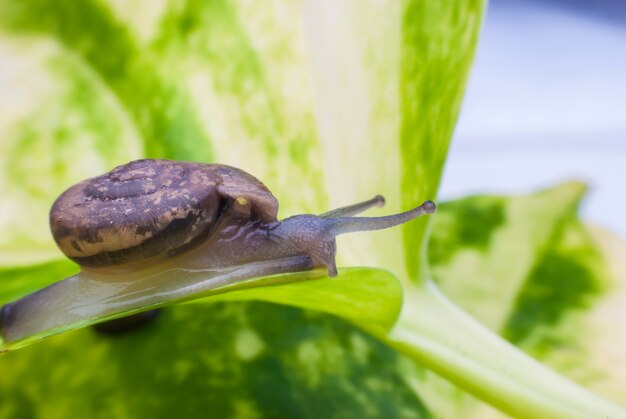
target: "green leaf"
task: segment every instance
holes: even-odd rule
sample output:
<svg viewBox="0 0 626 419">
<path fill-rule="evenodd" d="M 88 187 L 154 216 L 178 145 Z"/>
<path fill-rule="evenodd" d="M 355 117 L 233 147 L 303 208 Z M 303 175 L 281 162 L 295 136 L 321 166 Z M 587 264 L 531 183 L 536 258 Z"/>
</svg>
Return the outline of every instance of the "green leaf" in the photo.
<svg viewBox="0 0 626 419">
<path fill-rule="evenodd" d="M 431 2 L 418 0 L 405 1 L 402 19 L 402 45 L 400 78 L 401 116 L 400 137 L 401 196 L 403 206 L 409 206 L 421 199 L 435 199 L 448 149 L 476 45 L 485 2 L 481 0 Z M 426 255 L 427 223 L 413 223 L 403 226 L 406 270 L 408 278 L 414 281 L 427 279 Z"/>
<path fill-rule="evenodd" d="M 567 359 L 577 354 L 582 367 L 586 352 L 580 346 L 590 340 L 584 332 L 584 319 L 607 297 L 613 298 L 614 280 L 607 269 L 604 258 L 576 216 L 576 212 L 584 187 L 574 183 L 568 183 L 532 195 L 509 198 L 488 196 L 466 198 L 441 205 L 430 252 L 434 274 L 444 292 L 489 327 L 538 358 L 554 358 L 554 352 L 568 353 Z M 574 362 L 562 362 L 561 370 Z"/>
<path fill-rule="evenodd" d="M 0 7 L 3 11 L 0 17 L 3 29 L 16 36 L 25 37 L 39 36 L 54 41 L 99 76 L 103 84 L 117 99 L 142 141 L 142 154 L 146 157 L 167 157 L 184 160 L 210 161 L 212 157 L 211 146 L 185 91 L 176 83 L 180 80 L 171 78 L 159 57 L 139 45 L 139 41 L 133 37 L 129 29 L 115 15 L 111 6 L 99 1 L 89 0 L 76 3 L 70 0 L 57 1 L 49 0 L 29 0 L 21 2 L 1 0 Z M 126 135 L 116 137 L 120 142 L 128 139 Z M 143 10 L 136 10 L 144 17 Z"/>
<path fill-rule="evenodd" d="M 578 383 L 616 401 L 623 392 L 624 374 L 607 366 L 606 357 L 611 357 L 610 342 L 615 342 L 610 321 L 600 322 L 597 313 L 612 312 L 618 303 L 620 285 L 612 281 L 602 257 L 574 214 L 585 187 L 576 183 L 568 183 L 531 195 L 518 197 L 486 196 L 470 197 L 442 204 L 435 220 L 430 250 L 433 274 L 444 291 L 483 323 Z M 432 287 L 407 292 L 405 307 L 397 327 L 392 333 L 392 343 L 459 385 L 513 415 L 542 417 L 588 417 L 607 411 L 618 417 L 624 413 L 549 372 L 489 336 L 484 328 L 472 322 Z M 486 408 L 430 374 L 420 383 L 419 388 L 438 388 L 439 392 L 426 398 L 429 406 L 437 406 L 436 411 L 468 417 L 485 417 Z M 599 330 L 606 330 L 602 344 L 595 344 Z M 541 397 L 550 397 L 550 402 L 541 401 Z"/>
<path fill-rule="evenodd" d="M 432 283 L 426 283 L 413 292 L 406 292 L 406 301 L 398 323 L 388 335 L 383 337 L 391 346 L 428 368 L 504 412 L 515 417 L 567 418 L 614 417 L 623 417 L 626 411 L 623 407 L 595 395 L 578 385 L 544 366 L 501 339 L 445 298 Z M 465 402 L 457 399 L 457 403 Z"/>
<path fill-rule="evenodd" d="M 255 300 L 271 302 L 303 308 L 319 310 L 349 320 L 367 330 L 380 332 L 389 330 L 395 323 L 400 313 L 402 302 L 402 288 L 397 279 L 388 272 L 375 269 L 350 268 L 341 270 L 341 275 L 335 278 L 319 277 L 304 283 L 297 280 L 302 273 L 283 275 L 276 278 L 280 286 L 247 288 L 210 297 L 211 301 L 240 301 Z M 205 303 L 204 299 L 190 302 Z"/>
<path fill-rule="evenodd" d="M 572 220 L 586 186 L 578 183 L 567 183 L 530 195 L 510 198 L 487 196 L 470 197 L 441 205 L 433 227 L 434 232 L 430 249 L 431 261 L 431 272 L 445 294 L 492 330 L 500 331 L 507 322 L 519 294 L 526 283 L 527 278 L 542 255 L 552 247 L 554 238 L 566 222 Z"/>
<path fill-rule="evenodd" d="M 64 418 L 69 417 L 107 418 L 112 417 L 194 417 L 205 411 L 217 417 L 265 417 L 334 418 L 369 417 L 426 418 L 431 417 L 422 403 L 404 381 L 400 371 L 400 358 L 394 351 L 347 323 L 329 315 L 261 303 L 181 305 L 167 308 L 154 323 L 138 332 L 115 336 L 105 336 L 88 329 L 56 337 L 41 344 L 0 356 L 0 417 Z"/>
<path fill-rule="evenodd" d="M 260 6 L 250 2 L 192 1 L 155 7 L 149 19 L 140 10 L 89 0 L 77 6 L 45 0 L 31 0 L 21 3 L 4 2 L 0 22 L 12 37 L 47 37 L 55 42 L 63 54 L 71 54 L 82 66 L 89 68 L 115 99 L 149 155 L 209 161 L 214 152 L 206 144 L 210 137 L 219 161 L 245 168 L 265 181 L 277 194 L 286 213 L 324 208 L 329 195 L 339 206 L 384 190 L 395 208 L 401 207 L 406 172 L 387 173 L 363 168 L 415 167 L 428 164 L 435 172 L 423 182 L 434 195 L 473 51 L 483 2 L 452 2 L 451 7 L 427 6 L 414 2 L 399 4 L 348 2 L 339 5 L 303 4 Z M 413 262 L 422 251 L 421 239 L 409 245 L 409 252 L 401 252 L 401 230 L 340 241 L 340 262 L 356 265 L 381 265 L 403 274 L 406 259 Z M 449 77 L 448 90 L 441 98 L 424 92 L 443 75 Z M 417 110 L 437 109 L 429 115 L 430 124 L 414 125 Z M 426 155 L 413 150 L 420 140 L 437 151 Z M 432 196 L 419 194 L 404 205 L 412 206 Z M 426 221 L 417 221 L 416 236 L 425 231 Z M 102 53 L 99 39 L 107 39 L 107 54 Z M 388 147 L 390 138 L 401 147 Z M 433 48 L 420 47 L 432 41 Z M 347 54 L 341 46 L 350 45 Z"/>
<path fill-rule="evenodd" d="M 599 297 L 606 293 L 611 278 L 605 267 L 605 262 L 580 222 L 572 217 L 559 230 L 552 238 L 550 245 L 540 256 L 527 276 L 523 287 L 519 292 L 508 319 L 501 332 L 507 339 L 519 346 L 525 343 L 534 348 L 535 355 L 553 348 L 566 346 L 568 342 L 563 341 L 548 330 L 557 329 L 560 323 L 577 312 L 583 313 L 591 309 L 596 304 Z M 576 327 L 568 331 L 561 337 L 569 341 L 577 340 L 577 336 L 581 330 Z"/>
<path fill-rule="evenodd" d="M 572 218 L 566 222 L 553 239 L 550 247 L 541 256 L 528 276 L 505 327 L 501 330 L 503 336 L 537 359 L 559 371 L 564 375 L 604 396 L 621 403 L 626 389 L 626 370 L 619 367 L 624 359 L 622 351 L 615 349 L 623 334 L 619 322 L 620 312 L 626 303 L 626 284 L 623 273 L 618 267 L 623 257 L 625 245 L 621 240 L 601 231 L 594 231 L 593 238 L 585 227 L 577 220 Z"/>
<path fill-rule="evenodd" d="M 424 200 L 434 197 L 473 52 L 484 1 L 437 3 L 410 1 L 402 3 L 346 2 L 335 4 L 265 3 L 215 1 L 153 4 L 135 8 L 86 0 L 78 5 L 43 0 L 30 0 L 17 3 L 3 0 L 0 22 L 12 36 L 49 38 L 91 70 L 117 100 L 148 156 L 207 161 L 215 160 L 243 168 L 261 178 L 279 197 L 283 214 L 324 210 L 383 193 L 387 196 L 390 212 L 415 206 Z M 404 239 L 399 230 L 342 240 L 340 259 L 344 264 L 385 266 L 402 277 L 407 262 L 415 272 L 427 222 L 419 222 L 405 231 L 406 255 L 396 247 Z M 90 167 L 90 176 L 102 172 L 101 167 Z M 114 53 L 102 53 L 101 39 L 107 39 L 106 50 Z M 128 142 L 126 133 L 115 137 Z"/>
</svg>

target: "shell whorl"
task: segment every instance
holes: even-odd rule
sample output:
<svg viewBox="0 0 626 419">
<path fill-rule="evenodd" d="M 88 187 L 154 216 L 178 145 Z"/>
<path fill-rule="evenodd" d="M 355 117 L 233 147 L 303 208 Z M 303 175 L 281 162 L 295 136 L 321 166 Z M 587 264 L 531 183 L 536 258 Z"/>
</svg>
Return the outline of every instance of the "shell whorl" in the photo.
<svg viewBox="0 0 626 419">
<path fill-rule="evenodd" d="M 96 268 L 130 264 L 142 261 L 166 258 L 190 248 L 209 235 L 217 219 L 229 204 L 229 198 L 238 197 L 240 191 L 257 206 L 265 200 L 271 203 L 275 198 L 258 180 L 242 171 L 228 166 L 146 159 L 124 164 L 103 175 L 81 182 L 65 191 L 54 203 L 50 215 L 51 230 L 60 249 L 70 258 L 82 266 Z M 261 206 L 261 211 L 255 210 L 265 218 L 269 217 L 263 208 L 271 213 L 272 209 Z"/>
</svg>

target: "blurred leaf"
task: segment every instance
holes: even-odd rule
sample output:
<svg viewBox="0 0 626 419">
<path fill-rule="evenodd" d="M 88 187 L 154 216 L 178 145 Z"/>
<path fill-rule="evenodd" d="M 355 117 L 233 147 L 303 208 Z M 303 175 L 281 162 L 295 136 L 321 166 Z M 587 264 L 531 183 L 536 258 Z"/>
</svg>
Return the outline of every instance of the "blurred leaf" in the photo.
<svg viewBox="0 0 626 419">
<path fill-rule="evenodd" d="M 598 247 L 605 263 L 594 265 L 593 271 L 597 273 L 606 268 L 607 275 L 598 283 L 602 293 L 593 295 L 591 304 L 585 300 L 583 319 L 576 313 L 561 320 L 563 330 L 569 332 L 570 340 L 573 336 L 579 346 L 577 351 L 572 351 L 575 355 L 574 359 L 568 360 L 565 353 L 569 351 L 567 346 L 555 345 L 549 354 L 543 360 L 587 384 L 591 389 L 623 404 L 623 396 L 626 392 L 626 352 L 623 344 L 626 340 L 626 328 L 623 321 L 626 304 L 626 243 L 624 239 L 600 228 L 586 228 L 585 233 L 593 239 L 593 243 Z M 574 372 L 578 367 L 585 373 L 581 374 Z M 581 329 L 585 332 L 580 334 L 572 329 Z"/>
<path fill-rule="evenodd" d="M 364 417 L 430 418 L 422 403 L 405 383 L 399 371 L 398 354 L 347 323 L 333 317 L 312 312 L 259 303 L 183 305 L 167 308 L 154 323 L 138 332 L 117 336 L 105 336 L 88 329 L 57 337 L 35 346 L 0 357 L 1 391 L 0 417 L 64 418 L 71 417 L 196 417 L 201 411 L 217 417 L 258 417 L 341 418 Z"/>
<path fill-rule="evenodd" d="M 77 3 L 70 0 L 29 0 L 17 2 L 9 0 L 1 0 L 0 7 L 3 11 L 0 18 L 4 30 L 16 36 L 25 37 L 41 36 L 49 42 L 54 41 L 68 53 L 72 54 L 99 77 L 106 88 L 115 96 L 143 142 L 142 153 L 145 157 L 167 157 L 184 160 L 210 161 L 212 156 L 211 147 L 185 92 L 175 83 L 181 81 L 170 77 L 163 62 L 149 50 L 139 47 L 129 28 L 119 21 L 111 6 L 99 1 L 88 0 Z M 137 10 L 143 18 L 145 12 Z M 120 136 L 118 140 L 127 139 Z M 71 78 L 65 82 L 73 82 Z"/>
<path fill-rule="evenodd" d="M 115 164 L 140 156 L 140 140 L 117 98 L 105 86 L 99 76 L 74 55 L 47 38 L 23 38 L 0 36 L 0 58 L 3 68 L 0 72 L 0 83 L 3 93 L 0 98 L 0 191 L 2 195 L 0 206 L 0 266 L 17 266 L 57 259 L 62 256 L 51 239 L 48 227 L 48 211 L 55 197 L 70 184 L 99 171 L 103 171 Z"/>
<path fill-rule="evenodd" d="M 502 334 L 510 341 L 518 345 L 527 342 L 534 348 L 535 355 L 539 355 L 544 351 L 561 348 L 569 342 L 578 340 L 583 336 L 578 326 L 570 330 L 560 339 L 547 330 L 559 328 L 559 324 L 577 312 L 583 313 L 591 309 L 598 302 L 598 298 L 606 292 L 608 284 L 611 278 L 606 269 L 605 262 L 582 225 L 572 214 L 564 224 L 553 236 L 549 245 L 540 256 L 527 277 L 523 287 L 520 291 L 507 321 L 502 330 Z"/>
<path fill-rule="evenodd" d="M 535 265 L 518 297 L 512 313 L 501 334 L 509 340 L 536 358 L 556 369 L 577 382 L 621 403 L 626 390 L 626 369 L 620 367 L 626 358 L 619 344 L 624 336 L 620 312 L 626 305 L 626 283 L 623 270 L 619 268 L 625 254 L 626 247 L 623 241 L 602 231 L 594 231 L 595 240 L 578 220 L 572 217 L 554 237 L 552 243 Z M 600 254 L 598 243 L 606 251 Z"/>
<path fill-rule="evenodd" d="M 479 0 L 433 2 L 418 0 L 405 1 L 402 19 L 403 23 L 400 88 L 401 106 L 400 146 L 401 192 L 403 206 L 410 207 L 420 200 L 435 199 L 469 71 L 473 58 L 484 8 L 486 2 Z M 410 223 L 403 226 L 404 233 L 405 263 L 408 273 L 408 278 L 415 281 L 427 279 L 426 255 L 427 223 Z"/>
<path fill-rule="evenodd" d="M 448 300 L 431 282 L 405 293 L 405 304 L 397 325 L 382 339 L 415 361 L 511 416 L 527 418 L 582 419 L 593 417 L 603 418 L 625 417 L 626 408 L 596 395 L 543 365 L 500 338 Z M 450 413 L 450 403 L 454 402 L 456 410 L 466 417 L 475 409 L 462 394 L 442 393 L 448 397 L 445 401 L 431 391 L 425 401 L 434 411 Z M 417 390 L 430 387 L 430 382 L 416 384 L 417 377 L 411 377 Z M 481 414 L 475 417 L 485 417 Z"/>
<path fill-rule="evenodd" d="M 132 130 L 133 142 L 142 146 L 146 156 L 206 161 L 216 160 L 246 169 L 264 181 L 281 200 L 282 215 L 323 210 L 361 200 L 381 192 L 387 196 L 390 212 L 415 206 L 426 199 L 434 197 L 473 52 L 484 1 L 454 1 L 443 4 L 416 1 L 398 2 L 255 2 L 201 1 L 133 3 L 84 1 L 77 5 L 70 1 L 28 0 L 21 2 L 1 0 L 0 24 L 11 36 L 53 42 L 62 54 L 69 54 L 98 79 L 102 88 L 108 90 Z M 422 220 L 406 228 L 406 255 L 396 247 L 404 238 L 399 230 L 340 240 L 340 262 L 351 265 L 386 266 L 402 278 L 407 260 L 415 277 L 427 222 Z M 38 211 L 49 206 L 52 197 L 63 188 L 52 188 L 47 202 L 37 204 Z M 111 166 L 86 165 L 91 176 Z M 76 135 L 61 135 L 60 142 L 73 145 Z M 65 187 L 79 179 L 75 177 L 54 180 Z M 42 221 L 37 230 L 42 236 L 45 218 L 38 214 L 32 218 Z M 128 142 L 129 134 L 107 135 Z M 15 85 L 21 90 L 29 78 Z M 4 217 L 9 223 L 20 216 Z M 44 138 L 51 134 L 44 131 L 38 135 Z M 16 260 L 8 252 L 5 259 Z M 72 78 L 63 81 L 71 86 Z"/>
<path fill-rule="evenodd" d="M 148 17 L 142 8 L 87 0 L 78 5 L 39 0 L 18 3 L 3 1 L 0 23 L 13 38 L 43 39 L 54 44 L 58 55 L 68 55 L 90 72 L 100 88 L 110 95 L 147 156 L 210 161 L 214 151 L 208 145 L 209 137 L 220 161 L 243 167 L 264 180 L 280 199 L 283 210 L 326 209 L 327 189 L 345 204 L 346 193 L 354 192 L 354 201 L 382 190 L 389 190 L 396 208 L 417 183 L 404 184 L 409 190 L 401 191 L 406 174 L 361 170 L 370 167 L 430 167 L 433 176 L 419 180 L 434 195 L 476 40 L 483 1 L 451 2 L 450 7 L 426 6 L 418 2 L 397 3 L 348 1 L 340 4 L 274 2 L 261 7 L 252 2 L 166 2 L 153 6 Z M 365 238 L 340 240 L 344 262 L 386 266 L 401 274 L 406 260 L 417 261 L 422 247 L 421 239 L 410 243 L 409 252 L 397 251 L 402 239 L 400 230 L 377 233 Z M 444 76 L 448 87 L 437 96 L 427 92 Z M 70 148 L 78 135 L 62 134 L 58 140 Z M 428 110 L 428 124 L 415 124 L 417 113 Z M 414 223 L 417 236 L 426 230 L 426 219 Z M 419 195 L 406 204 L 412 206 L 431 196 Z M 422 140 L 428 153 L 417 152 L 415 146 Z M 69 185 L 68 179 L 59 178 L 49 175 L 57 183 Z M 115 136 L 123 144 L 129 134 L 121 133 Z M 61 81 L 73 88 L 74 77 Z M 44 138 L 51 133 L 44 130 L 38 135 Z M 389 147 L 390 138 L 400 147 Z M 94 175 L 103 169 L 90 167 Z M 37 237 L 47 230 L 39 226 Z M 106 54 L 100 41 L 106 39 Z M 433 48 L 421 48 L 432 41 Z"/>
<path fill-rule="evenodd" d="M 431 272 L 445 294 L 492 330 L 499 331 L 504 327 L 529 276 L 544 253 L 554 246 L 553 240 L 566 222 L 573 220 L 579 202 L 585 190 L 585 186 L 578 183 L 566 183 L 531 195 L 507 198 L 491 196 L 470 197 L 440 205 L 433 229 L 433 235 L 429 252 L 431 259 Z"/>
<path fill-rule="evenodd" d="M 475 196 L 441 204 L 435 221 L 429 254 L 434 276 L 445 293 L 485 324 L 534 356 L 580 384 L 616 401 L 620 401 L 626 381 L 625 371 L 609 367 L 606 356 L 617 364 L 609 347 L 615 344 L 615 326 L 606 315 L 603 321 L 599 321 L 599 313 L 614 313 L 619 301 L 626 302 L 618 290 L 624 287 L 613 280 L 599 251 L 576 217 L 576 212 L 584 187 L 575 183 L 568 183 L 530 195 L 508 198 L 500 196 Z M 428 404 L 436 411 L 446 415 L 482 418 L 494 412 L 431 374 L 419 387 L 438 387 L 438 393 L 427 397 Z M 491 363 L 495 365 L 498 356 L 495 348 L 490 348 Z M 533 384 L 537 391 L 549 392 L 539 385 Z M 462 345 L 463 337 L 458 335 L 456 345 Z M 478 342 L 480 334 L 476 333 L 470 338 Z M 471 353 L 469 346 L 465 345 L 465 353 Z M 602 344 L 597 343 L 599 336 L 603 336 Z M 518 360 L 519 365 L 526 365 L 524 360 Z M 518 368 L 509 367 L 509 373 Z M 414 301 L 409 295 L 407 303 Z M 544 384 L 552 381 L 543 379 Z"/>
</svg>

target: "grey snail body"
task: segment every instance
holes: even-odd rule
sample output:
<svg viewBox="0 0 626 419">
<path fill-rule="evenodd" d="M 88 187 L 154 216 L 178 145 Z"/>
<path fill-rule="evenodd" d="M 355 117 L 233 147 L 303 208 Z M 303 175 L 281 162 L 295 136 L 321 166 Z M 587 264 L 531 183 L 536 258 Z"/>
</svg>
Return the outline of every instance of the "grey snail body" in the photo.
<svg viewBox="0 0 626 419">
<path fill-rule="evenodd" d="M 168 302 L 189 299 L 215 289 L 231 286 L 251 278 L 323 267 L 331 277 L 337 276 L 335 236 L 346 233 L 390 228 L 436 210 L 432 200 L 406 212 L 380 217 L 353 217 L 366 209 L 385 204 L 381 196 L 319 215 L 305 214 L 277 220 L 278 201 L 263 183 L 248 173 L 231 166 L 150 159 L 143 159 L 122 165 L 105 174 L 80 182 L 62 193 L 52 206 L 50 220 L 53 237 L 63 253 L 82 267 L 80 273 L 4 306 L 0 310 L 0 337 L 6 341 L 17 341 L 41 333 L 54 334 L 63 324 L 93 324 L 154 308 Z"/>
</svg>

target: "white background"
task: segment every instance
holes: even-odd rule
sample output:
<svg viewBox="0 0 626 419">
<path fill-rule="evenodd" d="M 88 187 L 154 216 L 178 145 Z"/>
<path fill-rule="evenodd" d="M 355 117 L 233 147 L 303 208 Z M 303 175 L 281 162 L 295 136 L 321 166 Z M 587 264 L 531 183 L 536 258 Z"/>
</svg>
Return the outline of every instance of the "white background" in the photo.
<svg viewBox="0 0 626 419">
<path fill-rule="evenodd" d="M 448 199 L 474 193 L 521 193 L 535 190 L 569 179 L 584 180 L 591 188 L 582 207 L 582 217 L 588 222 L 607 227 L 626 239 L 626 0 L 574 1 L 491 0 L 475 63 L 442 183 L 441 198 Z"/>
</svg>

